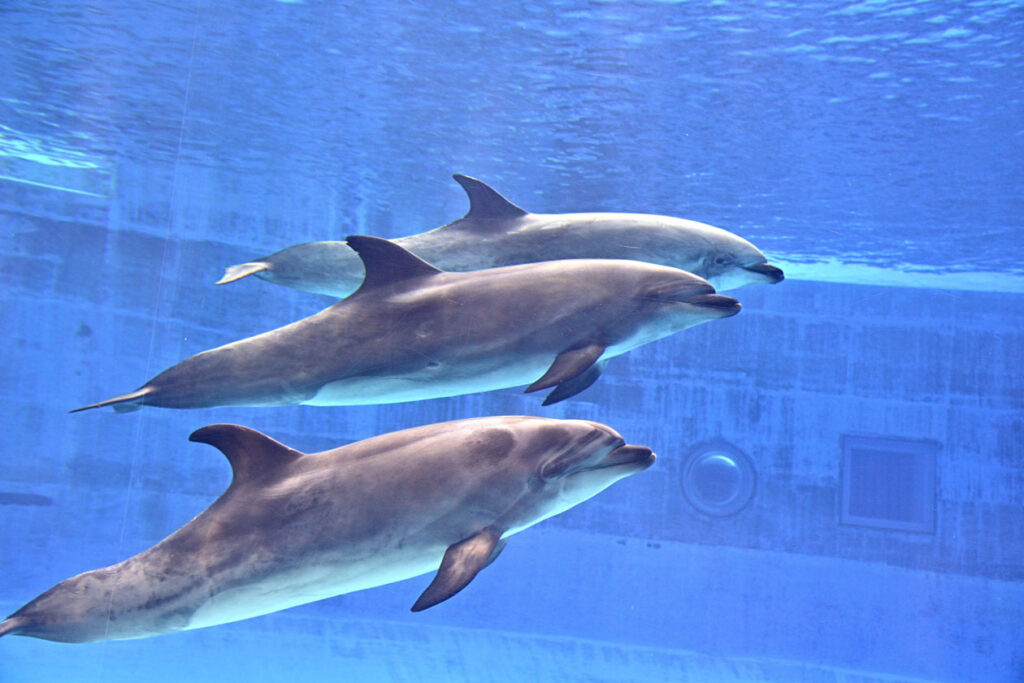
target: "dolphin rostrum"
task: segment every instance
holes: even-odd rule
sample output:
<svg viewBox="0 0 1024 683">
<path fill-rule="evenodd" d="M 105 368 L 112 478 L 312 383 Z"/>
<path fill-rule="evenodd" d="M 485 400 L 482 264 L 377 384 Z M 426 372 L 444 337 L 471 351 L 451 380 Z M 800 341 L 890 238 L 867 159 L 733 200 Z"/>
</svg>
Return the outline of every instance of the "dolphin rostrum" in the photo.
<svg viewBox="0 0 1024 683">
<path fill-rule="evenodd" d="M 467 176 L 455 174 L 470 200 L 470 209 L 463 218 L 428 232 L 395 239 L 396 243 L 442 269 L 458 272 L 549 260 L 579 258 L 604 258 L 637 260 L 679 268 L 706 278 L 719 292 L 753 283 L 777 283 L 783 279 L 783 270 L 767 264 L 765 255 L 747 240 L 725 230 L 694 221 L 652 214 L 598 213 L 534 214 L 517 207 L 483 182 Z M 363 273 L 359 259 L 343 241 L 321 241 L 295 245 L 254 261 L 228 267 L 218 284 L 225 284 L 254 274 L 263 279 L 292 288 L 344 298 L 359 286 Z"/>
<path fill-rule="evenodd" d="M 607 359 L 705 321 L 734 315 L 741 309 L 737 300 L 717 294 L 708 282 L 687 272 L 663 266 L 626 260 L 561 260 L 461 273 L 441 271 L 387 240 L 355 235 L 347 240 L 364 262 L 366 277 L 358 292 L 313 316 L 262 334 L 199 353 L 162 372 L 137 390 L 72 411 L 112 405 L 123 411 L 146 405 L 180 409 L 235 405 L 362 405 L 400 402 L 465 394 L 529 384 L 527 392 L 556 387 L 544 404 L 556 402 L 582 391 L 597 379 Z"/>
<path fill-rule="evenodd" d="M 648 447 L 628 445 L 615 430 L 596 422 L 515 416 L 479 418 L 434 424 L 390 433 L 320 453 L 302 454 L 250 428 L 223 424 L 200 428 L 189 439 L 215 446 L 227 456 L 234 474 L 229 488 L 208 509 L 155 546 L 116 565 L 83 573 L 57 584 L 0 623 L 0 635 L 13 634 L 65 642 L 139 638 L 241 620 L 341 594 L 403 580 L 436 570 L 436 576 L 412 607 L 414 612 L 429 608 L 459 592 L 500 553 L 509 536 L 587 500 L 616 481 L 650 467 L 656 457 Z"/>
</svg>

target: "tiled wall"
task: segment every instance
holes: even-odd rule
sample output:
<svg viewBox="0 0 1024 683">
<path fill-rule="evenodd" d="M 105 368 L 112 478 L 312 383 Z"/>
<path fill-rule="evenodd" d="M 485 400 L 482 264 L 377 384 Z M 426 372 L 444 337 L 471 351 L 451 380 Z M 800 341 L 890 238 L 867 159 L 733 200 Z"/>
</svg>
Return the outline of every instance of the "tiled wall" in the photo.
<svg viewBox="0 0 1024 683">
<path fill-rule="evenodd" d="M 1014 635 L 1024 621 L 1024 419 L 1024 296 L 797 282 L 738 290 L 742 315 L 698 327 L 613 360 L 600 382 L 577 398 L 546 409 L 518 390 L 383 407 L 246 409 L 67 414 L 71 408 L 129 390 L 186 355 L 314 313 L 330 301 L 252 280 L 214 288 L 223 267 L 292 243 L 361 231 L 396 237 L 443 221 L 413 223 L 413 209 L 378 201 L 391 212 L 365 213 L 359 230 L 335 229 L 345 201 L 318 202 L 313 188 L 274 188 L 258 178 L 229 180 L 193 169 L 151 174 L 135 167 L 121 172 L 113 201 L 0 182 L 0 321 L 7 338 L 0 354 L 0 385 L 6 446 L 0 478 L 1 604 L 10 610 L 63 577 L 117 560 L 152 544 L 205 507 L 227 484 L 227 466 L 214 450 L 185 441 L 192 429 L 214 422 L 246 423 L 302 450 L 315 451 L 392 429 L 473 415 L 525 413 L 597 419 L 659 452 L 658 465 L 515 540 L 507 553 L 452 602 L 418 616 L 405 613 L 423 583 L 384 588 L 248 623 L 180 636 L 204 643 L 253 635 L 307 617 L 398 621 L 414 640 L 427 627 L 453 662 L 473 659 L 456 645 L 466 639 L 493 639 L 493 652 L 519 651 L 561 667 L 593 642 L 620 644 L 622 671 L 673 671 L 703 681 L 699 671 L 756 675 L 757 666 L 797 667 L 806 680 L 852 680 L 852 669 L 937 679 L 1010 680 L 1024 672 L 1024 647 Z M 936 531 L 928 535 L 839 525 L 840 436 L 847 433 L 869 433 L 939 442 Z M 759 477 L 753 503 L 736 516 L 712 520 L 689 507 L 678 487 L 683 458 L 693 443 L 723 438 L 750 455 Z M 305 626 L 288 636 L 289 648 L 341 647 L 347 640 L 338 631 L 308 635 Z M 610 665 L 579 680 L 616 680 Z M 0 647 L 65 649 L 5 639 Z M 458 215 L 461 207 L 438 204 L 427 213 Z M 130 643 L 93 647 L 124 654 Z"/>
</svg>

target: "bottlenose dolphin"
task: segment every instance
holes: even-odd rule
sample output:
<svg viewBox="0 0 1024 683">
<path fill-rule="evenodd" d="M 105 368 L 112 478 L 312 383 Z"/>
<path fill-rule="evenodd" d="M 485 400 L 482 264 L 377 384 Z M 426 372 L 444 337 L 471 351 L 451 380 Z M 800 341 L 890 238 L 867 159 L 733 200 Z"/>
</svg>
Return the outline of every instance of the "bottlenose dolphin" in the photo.
<svg viewBox="0 0 1024 683">
<path fill-rule="evenodd" d="M 783 279 L 783 270 L 767 264 L 765 255 L 747 240 L 725 230 L 694 221 L 652 214 L 607 213 L 534 214 L 521 209 L 480 180 L 455 174 L 470 200 L 470 209 L 463 218 L 428 232 L 395 239 L 396 243 L 442 269 L 459 272 L 540 261 L 579 258 L 604 258 L 637 260 L 678 268 L 704 277 L 719 291 L 754 283 L 777 283 Z M 362 280 L 363 272 L 359 259 L 343 241 L 320 241 L 295 245 L 254 261 L 228 267 L 218 284 L 225 284 L 253 274 L 268 281 L 297 289 L 343 298 L 355 290 Z"/>
<path fill-rule="evenodd" d="M 527 392 L 556 387 L 544 403 L 553 403 L 580 392 L 596 380 L 607 359 L 705 321 L 734 315 L 741 309 L 737 300 L 717 294 L 711 285 L 695 275 L 669 267 L 625 260 L 562 260 L 462 273 L 443 272 L 398 246 L 378 237 L 352 236 L 348 241 L 365 263 L 365 282 L 355 294 L 316 314 L 290 325 L 197 354 L 161 373 L 137 390 L 77 410 L 115 405 L 122 411 L 145 405 L 173 408 L 199 408 L 228 405 L 359 405 L 401 402 L 487 391 L 530 383 Z"/>
<path fill-rule="evenodd" d="M 0 635 L 13 634 L 66 642 L 138 638 L 238 621 L 337 595 L 403 580 L 436 570 L 436 576 L 411 609 L 424 610 L 455 595 L 501 552 L 507 537 L 585 501 L 618 480 L 648 468 L 656 458 L 648 447 L 627 445 L 617 431 L 596 422 L 515 416 L 480 418 L 435 424 L 386 434 L 324 452 L 304 455 L 254 430 L 236 425 L 213 425 L 195 431 L 189 439 L 215 446 L 229 458 L 234 478 L 225 493 L 197 517 L 153 547 L 118 564 L 64 580 L 0 622 Z"/>
</svg>

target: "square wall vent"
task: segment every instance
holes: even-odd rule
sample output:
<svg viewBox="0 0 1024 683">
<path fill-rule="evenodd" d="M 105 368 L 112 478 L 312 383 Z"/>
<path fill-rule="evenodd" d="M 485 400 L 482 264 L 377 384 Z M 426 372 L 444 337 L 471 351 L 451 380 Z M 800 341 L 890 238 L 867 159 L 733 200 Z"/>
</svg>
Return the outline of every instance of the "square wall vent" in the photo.
<svg viewBox="0 0 1024 683">
<path fill-rule="evenodd" d="M 845 524 L 914 532 L 935 533 L 936 456 L 939 446 L 937 442 L 886 437 L 844 435 L 841 439 L 842 455 L 842 493 L 840 503 L 840 522 Z"/>
</svg>

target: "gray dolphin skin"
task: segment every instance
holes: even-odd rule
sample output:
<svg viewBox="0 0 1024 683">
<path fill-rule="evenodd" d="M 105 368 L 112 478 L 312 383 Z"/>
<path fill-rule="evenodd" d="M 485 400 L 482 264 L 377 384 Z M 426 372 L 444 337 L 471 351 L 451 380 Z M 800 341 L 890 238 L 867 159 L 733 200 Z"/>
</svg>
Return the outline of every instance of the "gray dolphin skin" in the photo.
<svg viewBox="0 0 1024 683">
<path fill-rule="evenodd" d="M 705 278 L 719 291 L 754 283 L 777 283 L 784 278 L 782 270 L 767 263 L 765 255 L 747 240 L 725 230 L 694 221 L 652 214 L 600 213 L 534 214 L 517 207 L 483 182 L 467 176 L 454 174 L 470 199 L 470 209 L 463 218 L 428 232 L 395 239 L 396 243 L 442 269 L 459 272 L 541 261 L 578 258 L 603 258 L 636 260 L 678 268 Z M 363 272 L 359 259 L 343 241 L 321 241 L 295 245 L 254 261 L 228 267 L 218 284 L 225 284 L 252 275 L 292 288 L 343 298 L 353 292 L 362 281 Z"/>
<path fill-rule="evenodd" d="M 717 294 L 709 282 L 689 273 L 664 266 L 625 260 L 559 260 L 462 273 L 443 272 L 387 240 L 355 235 L 347 240 L 363 260 L 366 280 L 355 294 L 312 316 L 287 326 L 194 355 L 151 379 L 138 390 L 72 411 L 111 405 L 124 412 L 145 405 L 182 409 L 234 405 L 357 405 L 393 403 L 473 393 L 529 384 L 528 392 L 556 387 L 544 404 L 556 402 L 582 391 L 597 379 L 607 359 L 705 321 L 736 315 L 741 308 L 737 300 Z"/>
<path fill-rule="evenodd" d="M 250 428 L 223 424 L 200 428 L 189 439 L 217 447 L 228 457 L 234 476 L 226 492 L 201 514 L 152 548 L 113 566 L 86 572 L 57 584 L 0 623 L 0 635 L 13 634 L 71 643 L 138 638 L 231 622 L 354 591 L 407 579 L 436 570 L 436 576 L 412 607 L 414 612 L 429 608 L 459 592 L 502 551 L 507 537 L 587 500 L 616 481 L 650 467 L 656 457 L 648 447 L 628 445 L 615 430 L 596 422 L 515 416 L 466 419 L 393 432 L 320 453 L 302 454 Z"/>
</svg>

